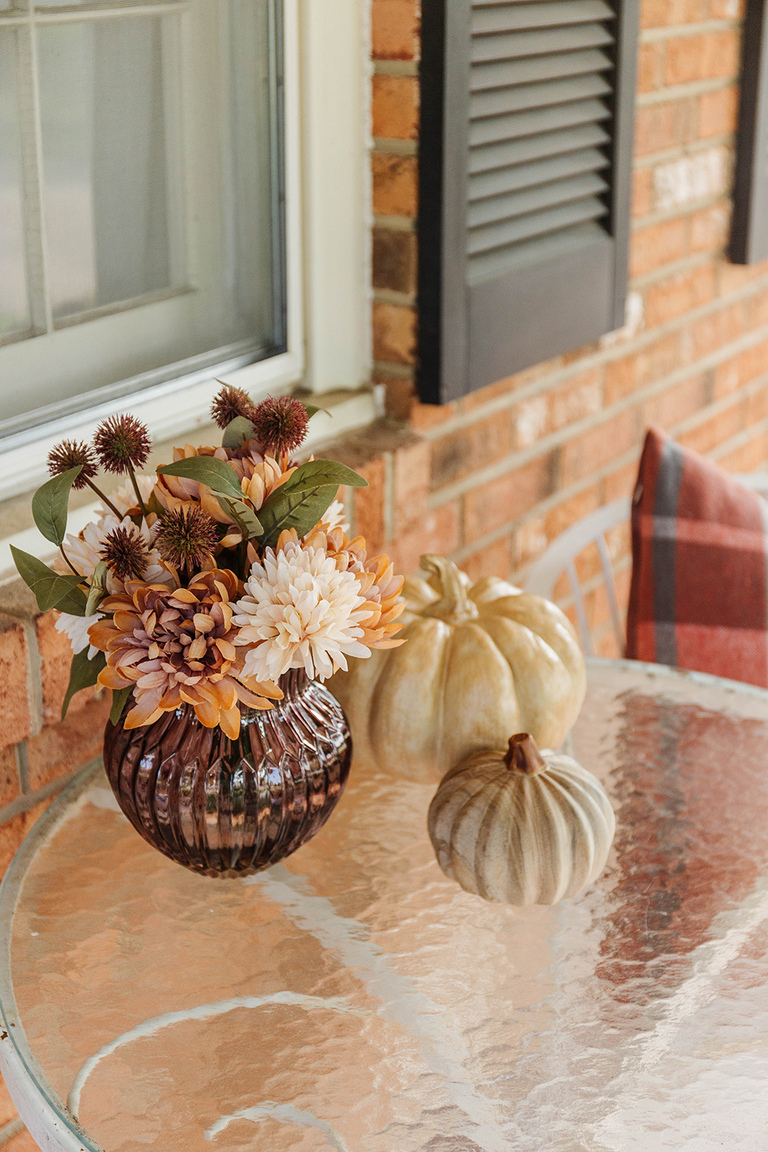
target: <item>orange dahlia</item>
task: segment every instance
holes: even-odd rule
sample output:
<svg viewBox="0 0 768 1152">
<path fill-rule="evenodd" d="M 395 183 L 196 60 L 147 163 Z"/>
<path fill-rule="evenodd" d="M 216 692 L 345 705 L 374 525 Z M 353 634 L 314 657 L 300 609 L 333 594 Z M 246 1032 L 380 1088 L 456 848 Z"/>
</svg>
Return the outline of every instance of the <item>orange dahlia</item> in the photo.
<svg viewBox="0 0 768 1152">
<path fill-rule="evenodd" d="M 195 575 L 187 588 L 128 581 L 122 594 L 107 597 L 98 607 L 109 616 L 94 623 L 88 631 L 92 645 L 106 653 L 107 664 L 98 677 L 103 686 L 117 690 L 132 687 L 135 705 L 125 718 L 126 729 L 153 723 L 164 712 L 176 709 L 184 703 L 191 704 L 199 721 L 208 728 L 220 725 L 227 736 L 234 739 L 241 728 L 238 701 L 260 710 L 273 707 L 270 701 L 283 696 L 276 684 L 247 680 L 243 677 L 241 655 L 233 646 L 237 631 L 233 624 L 233 602 L 242 587 L 232 571 L 216 569 Z"/>
</svg>

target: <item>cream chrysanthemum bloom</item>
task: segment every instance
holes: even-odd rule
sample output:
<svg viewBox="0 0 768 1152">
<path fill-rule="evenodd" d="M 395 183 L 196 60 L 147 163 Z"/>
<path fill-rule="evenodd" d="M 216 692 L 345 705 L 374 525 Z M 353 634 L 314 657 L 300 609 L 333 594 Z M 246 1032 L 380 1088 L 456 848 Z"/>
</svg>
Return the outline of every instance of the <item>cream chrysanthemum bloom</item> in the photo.
<svg viewBox="0 0 768 1152">
<path fill-rule="evenodd" d="M 172 579 L 161 560 L 160 553 L 153 547 L 154 530 L 144 518 L 138 526 L 128 517 L 119 520 L 113 513 L 107 513 L 94 522 L 90 522 L 78 536 L 67 534 L 63 545 L 66 556 L 74 568 L 89 582 L 92 578 L 98 564 L 103 558 L 102 554 L 107 536 L 117 528 L 121 527 L 140 536 L 146 545 L 148 564 L 143 578 L 146 583 L 169 583 Z M 71 569 L 60 553 L 54 560 L 54 569 L 61 574 L 71 574 Z M 109 573 L 107 583 L 107 590 L 112 593 L 122 590 L 124 584 Z"/>
<path fill-rule="evenodd" d="M 111 502 L 124 518 L 129 512 L 138 510 L 138 504 L 134 490 L 130 480 L 126 480 L 116 491 L 109 496 Z M 136 478 L 142 498 L 146 504 L 152 495 L 156 482 L 156 476 L 144 474 L 136 474 Z M 99 515 L 101 519 L 113 514 L 105 505 L 101 505 Z"/>
<path fill-rule="evenodd" d="M 88 659 L 92 660 L 99 650 L 91 644 L 88 632 L 89 627 L 103 618 L 103 614 L 98 612 L 86 617 L 60 612 L 55 623 L 55 629 L 68 637 L 74 655 L 78 654 L 88 648 Z"/>
<path fill-rule="evenodd" d="M 351 572 L 341 571 L 321 546 L 304 549 L 296 542 L 290 540 L 276 552 L 268 547 L 261 562 L 255 561 L 245 587 L 246 595 L 236 602 L 233 622 L 240 629 L 234 644 L 248 647 L 244 662 L 244 675 L 260 680 L 275 681 L 291 668 L 304 668 L 310 678 L 325 679 L 338 669 L 347 670 L 346 657 L 369 657 L 371 650 L 359 641 L 364 632 L 359 623 L 369 615 L 358 581 Z"/>
</svg>

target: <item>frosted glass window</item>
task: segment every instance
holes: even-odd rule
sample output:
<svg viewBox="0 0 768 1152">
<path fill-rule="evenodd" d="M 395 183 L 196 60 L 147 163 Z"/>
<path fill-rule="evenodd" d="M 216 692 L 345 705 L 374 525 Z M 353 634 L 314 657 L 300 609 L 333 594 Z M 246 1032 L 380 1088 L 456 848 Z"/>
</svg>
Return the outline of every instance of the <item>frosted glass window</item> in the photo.
<svg viewBox="0 0 768 1152">
<path fill-rule="evenodd" d="M 16 63 L 17 47 L 15 31 L 0 29 L 0 252 L 3 266 L 0 278 L 0 340 L 17 337 L 32 326 L 28 295 L 23 210 L 23 187 L 20 114 L 18 95 L 18 79 Z"/>
<path fill-rule="evenodd" d="M 40 0 L 24 10 L 0 0 L 0 343 L 0 439 L 68 411 L 128 395 L 189 370 L 233 360 L 244 363 L 276 355 L 286 347 L 282 78 L 282 0 L 166 0 L 161 4 L 122 0 L 113 5 Z"/>
</svg>

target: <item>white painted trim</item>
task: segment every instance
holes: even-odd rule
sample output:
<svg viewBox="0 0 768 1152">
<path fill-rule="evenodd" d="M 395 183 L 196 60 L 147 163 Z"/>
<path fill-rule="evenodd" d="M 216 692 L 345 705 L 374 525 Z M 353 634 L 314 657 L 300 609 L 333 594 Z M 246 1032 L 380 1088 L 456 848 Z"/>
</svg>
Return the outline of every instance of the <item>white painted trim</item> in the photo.
<svg viewBox="0 0 768 1152">
<path fill-rule="evenodd" d="M 301 29 L 305 263 L 305 296 L 307 351 L 307 387 L 319 392 L 337 388 L 358 389 L 368 381 L 371 367 L 370 184 L 370 5 L 354 0 L 300 0 Z"/>
</svg>

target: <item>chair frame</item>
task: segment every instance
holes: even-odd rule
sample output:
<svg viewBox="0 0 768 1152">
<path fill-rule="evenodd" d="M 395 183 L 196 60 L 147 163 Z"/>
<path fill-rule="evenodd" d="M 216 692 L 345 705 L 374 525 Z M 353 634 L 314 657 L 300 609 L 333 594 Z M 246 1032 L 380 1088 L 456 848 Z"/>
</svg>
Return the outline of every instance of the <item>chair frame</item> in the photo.
<svg viewBox="0 0 768 1152">
<path fill-rule="evenodd" d="M 624 651 L 626 641 L 616 590 L 613 568 L 605 536 L 613 528 L 631 518 L 632 497 L 623 497 L 603 506 L 574 524 L 553 541 L 532 567 L 525 582 L 524 590 L 551 599 L 555 585 L 563 573 L 567 574 L 575 609 L 579 634 L 586 655 L 595 656 L 594 647 L 587 620 L 583 596 L 574 561 L 583 550 L 593 543 L 597 545 L 601 568 L 608 598 L 613 631 L 620 651 Z M 733 477 L 741 483 L 764 496 L 768 496 L 768 472 L 737 475 Z"/>
</svg>

